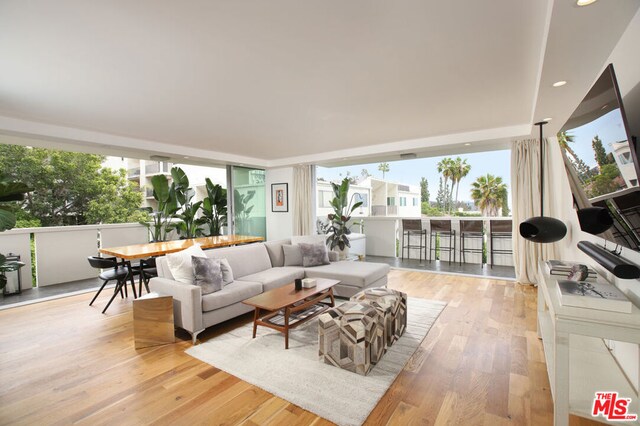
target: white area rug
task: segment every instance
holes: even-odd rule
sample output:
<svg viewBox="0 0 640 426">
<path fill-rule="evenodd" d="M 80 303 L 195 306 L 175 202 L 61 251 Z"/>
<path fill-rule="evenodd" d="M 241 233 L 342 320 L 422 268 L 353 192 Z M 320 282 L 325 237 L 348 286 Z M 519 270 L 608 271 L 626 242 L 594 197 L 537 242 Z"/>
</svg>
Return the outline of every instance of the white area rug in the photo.
<svg viewBox="0 0 640 426">
<path fill-rule="evenodd" d="M 268 328 L 259 326 L 256 339 L 252 339 L 252 323 L 188 349 L 186 353 L 309 411 L 340 425 L 361 425 L 390 386 L 416 350 L 446 305 L 442 302 L 408 297 L 408 324 L 404 335 L 387 352 L 382 359 L 366 377 L 319 362 L 318 353 L 318 324 L 316 318 L 289 333 L 289 350 L 284 350 L 284 335 Z"/>
</svg>

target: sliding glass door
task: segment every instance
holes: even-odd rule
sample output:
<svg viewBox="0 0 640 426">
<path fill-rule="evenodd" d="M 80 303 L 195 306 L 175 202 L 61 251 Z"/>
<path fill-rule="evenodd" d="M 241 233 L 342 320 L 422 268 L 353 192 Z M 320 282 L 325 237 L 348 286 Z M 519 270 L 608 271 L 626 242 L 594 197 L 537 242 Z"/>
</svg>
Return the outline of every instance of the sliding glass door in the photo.
<svg viewBox="0 0 640 426">
<path fill-rule="evenodd" d="M 229 216 L 232 220 L 231 228 L 233 234 L 256 236 L 260 236 L 266 239 L 266 203 L 265 170 L 234 166 L 228 166 L 228 204 L 232 209 L 228 212 Z"/>
</svg>

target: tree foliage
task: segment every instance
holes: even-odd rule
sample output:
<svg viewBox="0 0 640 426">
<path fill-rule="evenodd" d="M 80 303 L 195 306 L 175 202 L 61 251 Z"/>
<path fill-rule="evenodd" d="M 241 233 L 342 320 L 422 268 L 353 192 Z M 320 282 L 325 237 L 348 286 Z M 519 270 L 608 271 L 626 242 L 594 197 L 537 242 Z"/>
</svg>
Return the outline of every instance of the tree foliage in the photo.
<svg viewBox="0 0 640 426">
<path fill-rule="evenodd" d="M 86 214 L 86 219 L 87 223 L 112 223 L 135 222 L 148 220 L 148 213 L 139 209 L 142 202 L 142 195 L 138 188 L 137 184 L 128 181 L 125 169 L 114 171 L 108 168 L 104 168 L 99 171 L 96 181 L 98 188 L 98 192 L 96 196 L 88 202 Z"/>
<path fill-rule="evenodd" d="M 489 174 L 483 176 L 479 176 L 472 184 L 471 196 L 475 203 L 480 209 L 484 216 L 497 216 L 499 209 L 505 207 L 507 198 L 507 187 L 505 183 L 503 183 L 502 178 Z"/>
<path fill-rule="evenodd" d="M 26 220 L 39 220 L 43 226 L 79 225 L 107 221 L 113 223 L 135 221 L 141 216 L 138 210 L 142 201 L 142 196 L 133 182 L 128 181 L 122 172 L 116 172 L 102 168 L 103 156 L 13 145 L 0 145 L 0 169 L 9 179 L 23 182 L 33 189 L 25 198 L 19 218 Z"/>
<path fill-rule="evenodd" d="M 421 202 L 424 203 L 429 203 L 430 195 L 428 187 L 428 180 L 424 177 L 422 177 L 420 182 L 421 196 Z"/>
<path fill-rule="evenodd" d="M 609 164 L 609 160 L 605 149 L 601 140 L 596 134 L 592 140 L 592 147 L 594 151 L 595 160 L 598 165 L 600 169 L 607 164 Z"/>
<path fill-rule="evenodd" d="M 390 171 L 390 167 L 388 163 L 387 162 L 383 162 L 378 165 L 378 170 L 382 172 L 383 174 L 382 180 L 383 179 L 384 181 L 385 177 L 385 174 Z"/>
</svg>

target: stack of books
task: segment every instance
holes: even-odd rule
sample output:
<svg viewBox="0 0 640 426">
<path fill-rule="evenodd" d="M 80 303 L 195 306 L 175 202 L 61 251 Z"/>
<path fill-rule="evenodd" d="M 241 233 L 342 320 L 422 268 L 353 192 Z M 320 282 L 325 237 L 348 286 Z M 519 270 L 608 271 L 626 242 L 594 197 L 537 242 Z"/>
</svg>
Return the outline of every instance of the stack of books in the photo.
<svg viewBox="0 0 640 426">
<path fill-rule="evenodd" d="M 547 272 L 551 275 L 568 277 L 571 272 L 572 267 L 581 263 L 575 262 L 555 260 L 550 260 L 545 262 L 547 267 Z M 589 267 L 588 270 L 588 279 L 594 279 L 598 277 L 596 271 Z"/>
<path fill-rule="evenodd" d="M 632 313 L 632 303 L 619 289 L 612 284 L 606 282 L 596 281 L 580 281 L 558 280 L 556 287 L 560 297 L 560 301 L 563 306 L 569 306 L 624 313 Z"/>
</svg>

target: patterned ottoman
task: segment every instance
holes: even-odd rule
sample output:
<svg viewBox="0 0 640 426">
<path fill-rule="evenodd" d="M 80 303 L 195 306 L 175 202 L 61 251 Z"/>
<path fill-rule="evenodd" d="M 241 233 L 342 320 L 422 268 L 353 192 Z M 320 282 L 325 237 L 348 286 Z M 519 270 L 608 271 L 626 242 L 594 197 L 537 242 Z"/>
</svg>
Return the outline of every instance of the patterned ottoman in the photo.
<svg viewBox="0 0 640 426">
<path fill-rule="evenodd" d="M 369 305 L 355 302 L 346 302 L 318 316 L 319 332 L 319 352 L 320 360 L 328 364 L 362 375 L 367 375 L 384 353 L 385 347 L 383 330 L 379 328 L 376 309 Z"/>
<path fill-rule="evenodd" d="M 403 335 L 407 325 L 407 294 L 402 292 L 386 288 L 375 288 L 365 290 L 351 297 L 351 302 L 367 303 L 376 309 L 378 316 L 378 323 L 384 329 L 385 350 L 392 345 Z"/>
</svg>

